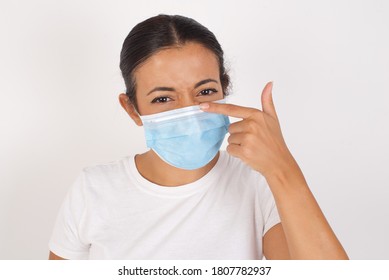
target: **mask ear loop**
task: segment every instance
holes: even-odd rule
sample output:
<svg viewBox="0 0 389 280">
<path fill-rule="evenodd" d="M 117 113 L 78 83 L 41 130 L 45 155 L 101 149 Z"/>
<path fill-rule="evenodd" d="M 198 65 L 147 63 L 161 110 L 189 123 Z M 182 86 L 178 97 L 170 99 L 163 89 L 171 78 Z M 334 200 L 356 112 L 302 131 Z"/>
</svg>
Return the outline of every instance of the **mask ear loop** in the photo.
<svg viewBox="0 0 389 280">
<path fill-rule="evenodd" d="M 227 101 L 227 96 L 223 97 L 225 98 L 218 100 L 212 102 L 216 103 L 220 103 L 223 104 L 227 103 L 228 99 Z"/>
<path fill-rule="evenodd" d="M 130 101 L 130 97 L 128 95 L 126 91 L 127 101 L 127 103 L 131 106 L 132 106 L 133 109 L 135 113 L 139 116 L 140 116 L 140 114 L 137 108 L 134 103 Z"/>
<path fill-rule="evenodd" d="M 138 114 L 139 117 L 141 117 L 141 115 L 135 105 L 131 103 L 131 106 L 133 106 L 135 113 Z"/>
<path fill-rule="evenodd" d="M 126 91 L 127 100 L 126 98 L 127 107 L 128 106 L 130 107 L 130 111 L 127 111 L 128 113 L 138 126 L 142 126 L 143 124 L 143 123 L 141 119 L 141 115 L 133 102 L 130 101 L 130 97 L 128 95 Z M 135 116 L 135 120 L 134 118 Z"/>
</svg>

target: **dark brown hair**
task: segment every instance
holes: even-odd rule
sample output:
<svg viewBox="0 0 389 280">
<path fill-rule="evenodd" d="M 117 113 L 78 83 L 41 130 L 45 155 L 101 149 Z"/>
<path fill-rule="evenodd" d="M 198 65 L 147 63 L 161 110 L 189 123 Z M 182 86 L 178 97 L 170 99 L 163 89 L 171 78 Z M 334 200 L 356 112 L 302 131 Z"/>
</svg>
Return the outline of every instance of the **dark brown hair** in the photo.
<svg viewBox="0 0 389 280">
<path fill-rule="evenodd" d="M 151 56 L 158 51 L 164 48 L 183 45 L 188 42 L 196 42 L 201 44 L 214 53 L 217 58 L 219 66 L 220 79 L 224 95 L 228 95 L 228 89 L 230 85 L 230 79 L 224 65 L 224 54 L 222 49 L 214 34 L 205 27 L 193 19 L 177 15 L 168 15 L 160 14 L 160 15 L 152 17 L 136 25 L 130 32 L 124 41 L 120 56 L 120 67 L 126 87 L 126 94 L 129 98 L 129 100 L 137 110 L 136 93 L 136 82 L 134 76 L 135 69 L 139 66 Z"/>
</svg>

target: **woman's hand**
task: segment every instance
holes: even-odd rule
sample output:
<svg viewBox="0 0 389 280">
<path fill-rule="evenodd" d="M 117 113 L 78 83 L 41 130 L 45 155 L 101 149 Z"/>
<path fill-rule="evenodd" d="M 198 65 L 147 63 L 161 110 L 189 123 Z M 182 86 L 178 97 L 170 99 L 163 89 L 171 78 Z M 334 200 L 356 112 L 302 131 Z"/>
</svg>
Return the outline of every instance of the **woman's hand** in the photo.
<svg viewBox="0 0 389 280">
<path fill-rule="evenodd" d="M 287 240 L 288 253 L 292 259 L 348 259 L 347 254 L 333 232 L 309 188 L 301 171 L 287 147 L 283 138 L 278 119 L 272 98 L 272 83 L 270 82 L 265 87 L 262 93 L 261 99 L 263 111 L 229 104 L 207 103 L 202 106 L 204 111 L 223 114 L 243 119 L 230 125 L 227 151 L 232 155 L 239 158 L 257 171 L 264 175 L 274 196 L 279 214 L 282 222 L 282 230 L 277 234 L 269 232 L 266 243 L 265 247 L 272 248 L 279 248 L 279 234 L 285 234 L 285 240 Z"/>
<path fill-rule="evenodd" d="M 239 106 L 230 104 L 210 103 L 204 103 L 200 105 L 203 110 L 209 112 L 222 114 L 243 119 L 230 125 L 229 130 L 230 135 L 228 141 L 227 152 L 232 155 L 239 158 L 255 170 L 261 173 L 267 178 L 270 176 L 284 176 L 289 171 L 298 167 L 283 138 L 278 118 L 272 98 L 272 89 L 273 83 L 269 81 L 266 85 L 262 93 L 261 100 L 263 110 Z"/>
</svg>

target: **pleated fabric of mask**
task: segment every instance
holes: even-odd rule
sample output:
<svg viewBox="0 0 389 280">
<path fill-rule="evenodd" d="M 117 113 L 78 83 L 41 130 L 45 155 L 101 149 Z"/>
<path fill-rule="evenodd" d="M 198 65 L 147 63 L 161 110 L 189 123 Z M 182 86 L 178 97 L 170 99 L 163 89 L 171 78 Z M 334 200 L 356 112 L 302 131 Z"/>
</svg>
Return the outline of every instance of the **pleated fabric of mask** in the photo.
<svg viewBox="0 0 389 280">
<path fill-rule="evenodd" d="M 202 111 L 198 105 L 195 105 L 150 115 L 141 116 L 145 132 L 146 143 L 148 147 L 154 150 L 159 157 L 167 163 L 175 167 L 188 170 L 193 170 L 203 167 L 213 159 L 219 150 L 226 134 L 230 123 L 228 116 L 212 113 Z M 225 103 L 225 99 L 216 101 L 218 103 Z"/>
</svg>

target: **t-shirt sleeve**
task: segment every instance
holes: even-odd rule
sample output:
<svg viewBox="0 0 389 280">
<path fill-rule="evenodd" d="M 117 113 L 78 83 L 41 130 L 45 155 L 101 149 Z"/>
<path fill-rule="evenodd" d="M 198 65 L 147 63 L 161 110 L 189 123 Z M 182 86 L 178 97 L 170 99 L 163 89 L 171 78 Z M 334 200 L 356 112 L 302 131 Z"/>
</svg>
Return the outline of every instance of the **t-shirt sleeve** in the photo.
<svg viewBox="0 0 389 280">
<path fill-rule="evenodd" d="M 49 244 L 50 251 L 59 256 L 66 259 L 88 259 L 90 245 L 81 239 L 80 227 L 85 213 L 86 204 L 85 197 L 85 173 L 83 170 L 79 175 L 69 190 L 62 204 L 57 217 Z"/>
<path fill-rule="evenodd" d="M 264 222 L 263 229 L 263 236 L 265 235 L 268 230 L 277 224 L 281 222 L 279 215 L 273 195 L 267 182 L 265 178 L 263 178 L 263 189 L 262 187 L 260 198 L 261 196 L 261 201 L 260 203 Z"/>
</svg>

